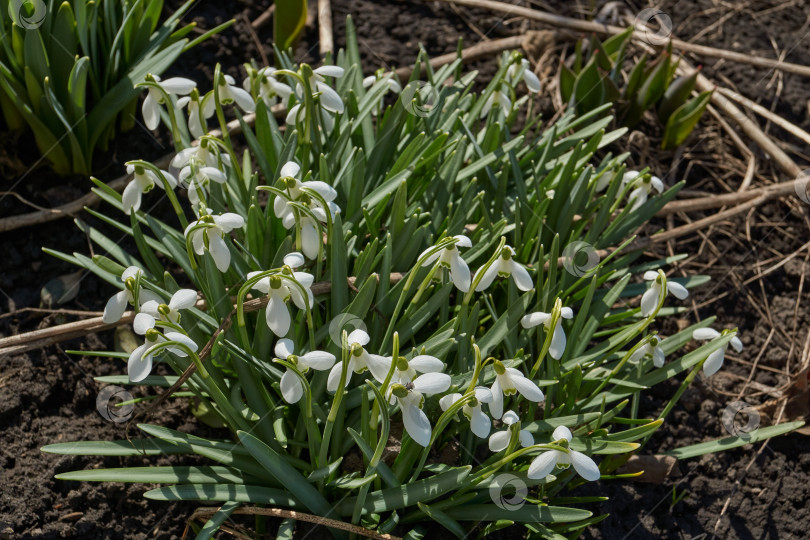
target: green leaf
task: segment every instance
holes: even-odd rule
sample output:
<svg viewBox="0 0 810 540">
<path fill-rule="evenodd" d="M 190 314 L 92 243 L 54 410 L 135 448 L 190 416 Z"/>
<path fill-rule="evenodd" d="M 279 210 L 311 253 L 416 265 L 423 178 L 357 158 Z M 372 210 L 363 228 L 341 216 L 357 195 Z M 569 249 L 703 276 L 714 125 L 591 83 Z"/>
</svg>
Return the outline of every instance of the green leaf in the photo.
<svg viewBox="0 0 810 540">
<path fill-rule="evenodd" d="M 460 521 L 492 522 L 499 520 L 506 520 L 529 523 L 536 522 L 545 522 L 549 523 L 560 522 L 570 522 L 590 518 L 593 513 L 581 509 L 550 506 L 528 503 L 517 509 L 499 507 L 493 504 L 473 504 L 456 506 L 446 509 L 445 513 L 448 517 Z"/>
<path fill-rule="evenodd" d="M 701 93 L 695 98 L 684 104 L 675 110 L 670 117 L 667 123 L 662 144 L 662 148 L 667 149 L 672 149 L 678 147 L 688 136 L 693 130 L 699 121 L 705 109 L 711 100 L 713 91 L 707 91 Z"/>
<path fill-rule="evenodd" d="M 746 438 L 733 436 L 679 448 L 665 452 L 663 454 L 673 456 L 679 459 L 687 459 L 711 453 L 719 452 L 765 440 L 770 438 L 788 433 L 804 426 L 804 421 L 796 421 L 757 429 L 747 434 Z"/>
<path fill-rule="evenodd" d="M 161 466 L 157 467 L 141 467 L 102 469 L 91 469 L 74 471 L 57 474 L 56 478 L 62 480 L 106 482 L 114 482 L 192 484 L 213 484 L 226 483 L 241 484 L 245 482 L 245 476 L 237 470 L 220 466 Z"/>
<path fill-rule="evenodd" d="M 283 50 L 290 48 L 303 29 L 305 25 L 307 17 L 307 4 L 306 0 L 287 0 L 275 3 L 275 10 L 273 15 L 274 31 L 274 42 L 277 47 Z"/>
</svg>

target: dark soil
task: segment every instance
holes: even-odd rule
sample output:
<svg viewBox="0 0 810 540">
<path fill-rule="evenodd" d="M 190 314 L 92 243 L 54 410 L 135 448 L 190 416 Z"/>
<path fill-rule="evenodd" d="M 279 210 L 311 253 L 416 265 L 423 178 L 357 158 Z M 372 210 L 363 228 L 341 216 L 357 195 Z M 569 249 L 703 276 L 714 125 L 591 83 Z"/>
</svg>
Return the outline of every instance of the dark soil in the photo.
<svg viewBox="0 0 810 540">
<path fill-rule="evenodd" d="M 111 348 L 112 335 L 101 335 L 0 360 L 0 483 L 0 538 L 179 538 L 194 506 L 148 502 L 142 498 L 143 486 L 55 481 L 54 474 L 90 466 L 123 466 L 124 460 L 42 455 L 40 447 L 59 441 L 124 438 L 123 426 L 102 419 L 94 403 L 100 387 L 92 377 L 123 372 L 122 361 L 68 355 L 63 350 Z M 756 211 L 717 224 L 705 236 L 694 236 L 650 254 L 653 258 L 670 252 L 693 254 L 673 271 L 676 275 L 710 274 L 713 282 L 692 292 L 682 319 L 691 321 L 717 314 L 717 328 L 738 326 L 746 349 L 728 357 L 722 372 L 709 380 L 699 379 L 686 394 L 646 450 L 656 452 L 725 436 L 719 415 L 738 396 L 755 405 L 772 398 L 761 389 L 783 387 L 787 373 L 801 362 L 809 319 L 807 293 L 797 294 L 808 267 L 804 253 L 759 280 L 743 283 L 798 250 L 808 238 L 808 206 L 794 198 L 767 204 Z M 758 456 L 762 443 L 677 464 L 682 475 L 659 484 L 604 481 L 577 489 L 576 495 L 609 495 L 610 500 L 591 509 L 611 516 L 585 534 L 595 538 L 696 538 L 716 533 L 719 538 L 805 538 L 810 524 L 806 502 L 810 489 L 810 457 L 805 436 L 793 434 L 772 440 Z M 413 63 L 419 43 L 433 56 L 454 50 L 460 36 L 467 44 L 515 33 L 540 26 L 480 10 L 455 10 L 442 2 L 333 0 L 336 42 L 341 46 L 346 14 L 352 13 L 357 27 L 364 72 Z M 669 1 L 658 6 L 671 17 L 676 35 L 685 40 L 716 24 L 696 42 L 772 58 L 785 51 L 785 61 L 810 65 L 806 34 L 810 7 L 804 2 L 758 1 L 735 5 L 735 15 L 725 18 L 730 8 L 709 0 Z M 75 269 L 41 252 L 40 246 L 87 253 L 88 241 L 65 220 L 0 235 L 4 256 L 0 266 L 0 316 L 0 334 L 9 335 L 59 323 L 58 319 L 14 310 L 39 306 L 41 285 Z M 746 160 L 708 116 L 679 155 L 657 151 L 656 126 L 627 140 L 637 164 L 648 164 L 670 184 L 684 177 L 693 192 L 720 193 L 737 190 Z M 190 76 L 206 87 L 217 61 L 239 81 L 244 75 L 240 64 L 261 55 L 257 40 L 270 58 L 271 23 L 253 33 L 246 27 L 270 2 L 198 2 L 186 17 L 206 29 L 239 14 L 237 25 L 190 52 L 167 75 Z M 809 126 L 806 79 L 713 59 L 695 58 L 708 76 L 747 95 L 808 130 Z M 120 175 L 127 158 L 155 159 L 170 150 L 166 141 L 136 127 L 109 151 L 96 156 L 96 176 L 108 181 Z M 25 198 L 43 206 L 57 205 L 77 197 L 90 187 L 86 179 L 59 180 L 40 166 L 13 188 Z M 82 280 L 80 295 L 64 308 L 100 310 L 113 290 L 89 274 Z M 31 140 L 4 138 L 3 171 L 11 179 L 16 165 L 30 165 L 36 158 Z M 192 418 L 182 400 L 171 402 L 153 422 L 196 433 L 210 429 Z M 652 389 L 642 404 L 642 413 L 655 417 L 679 385 L 675 381 Z M 309 28 L 296 50 L 296 61 L 317 62 L 317 29 Z M 590 2 L 548 1 L 561 14 L 591 18 Z M 759 153 L 756 184 L 787 180 Z M 0 197 L 0 216 L 22 213 L 30 210 L 11 197 Z M 490 74 L 494 63 L 481 61 L 469 67 Z M 798 145 L 787 148 L 804 164 Z M 672 506 L 673 491 L 687 495 Z M 796 143 L 775 130 L 776 138 Z M 137 459 L 126 459 L 127 465 L 140 466 Z M 550 113 L 550 99 L 540 109 Z M 553 60 L 546 72 L 557 72 Z"/>
</svg>

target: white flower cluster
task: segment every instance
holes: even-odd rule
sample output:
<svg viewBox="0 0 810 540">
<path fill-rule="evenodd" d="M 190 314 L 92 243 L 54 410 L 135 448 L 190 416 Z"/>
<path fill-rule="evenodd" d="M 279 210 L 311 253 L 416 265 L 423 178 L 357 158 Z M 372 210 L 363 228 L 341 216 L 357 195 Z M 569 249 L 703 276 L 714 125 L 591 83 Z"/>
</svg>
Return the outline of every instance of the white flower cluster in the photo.
<svg viewBox="0 0 810 540">
<path fill-rule="evenodd" d="M 333 393 L 349 386 L 353 374 L 367 372 L 384 387 L 385 398 L 399 407 L 406 432 L 419 445 L 429 447 L 434 434 L 425 407 L 426 397 L 445 393 L 453 386 L 442 359 L 414 350 L 409 358 L 378 355 L 369 351 L 370 335 L 360 328 L 348 334 L 344 362 L 326 351 L 311 350 L 299 355 L 290 336 L 293 318 L 290 303 L 306 314 L 308 323 L 315 304 L 312 289 L 315 277 L 306 270 L 307 260 L 321 262 L 325 237 L 331 234 L 331 225 L 341 210 L 337 204 L 338 192 L 326 182 L 310 179 L 311 173 L 292 160 L 281 167 L 274 186 L 263 186 L 273 193 L 272 212 L 286 229 L 295 231 L 296 250 L 284 256 L 282 268 L 250 272 L 245 277 L 252 289 L 266 296 L 265 319 L 268 330 L 278 338 L 274 350 L 276 359 L 287 367 L 280 380 L 280 393 L 287 403 L 297 403 L 304 397 L 308 382 L 304 377 L 310 370 L 327 371 L 326 389 Z M 139 211 L 142 196 L 156 185 L 166 188 L 185 186 L 198 218 L 184 230 L 190 254 L 210 254 L 219 272 L 228 272 L 233 254 L 229 235 L 245 227 L 246 217 L 230 211 L 215 215 L 205 204 L 213 183 L 227 188 L 231 160 L 207 134 L 206 121 L 222 106 L 235 104 L 245 112 L 252 112 L 260 102 L 267 106 L 296 101 L 287 114 L 287 124 L 299 124 L 307 116 L 307 107 L 316 106 L 325 130 L 331 130 L 335 116 L 344 112 L 344 102 L 325 79 L 343 77 L 343 68 L 323 65 L 292 87 L 278 80 L 279 71 L 271 67 L 252 70 L 240 89 L 231 77 L 221 74 L 216 87 L 201 98 L 194 83 L 188 79 L 147 77 L 143 116 L 148 128 L 157 128 L 163 105 L 171 109 L 171 96 L 181 96 L 175 104 L 188 110 L 188 131 L 202 141 L 177 153 L 168 172 L 133 164 L 127 168 L 133 179 L 124 192 L 122 204 L 126 213 Z M 196 353 L 198 347 L 181 325 L 181 311 L 196 307 L 197 293 L 187 288 L 175 292 L 167 302 L 146 284 L 143 271 L 136 267 L 128 267 L 121 276 L 125 288 L 110 299 L 104 311 L 104 323 L 119 321 L 128 305 L 135 307 L 134 330 L 146 340 L 129 355 L 128 371 L 131 381 L 141 381 L 150 374 L 154 357 L 164 349 L 182 358 Z M 522 371 L 491 357 L 483 365 L 491 365 L 491 386 L 470 386 L 466 393 L 452 392 L 439 398 L 441 410 L 460 409 L 477 438 L 489 438 L 489 449 L 496 453 L 508 449 L 514 436 L 523 448 L 535 445 L 533 434 L 521 427 L 517 413 L 503 410 L 508 397 L 540 404 L 546 399 L 540 387 Z M 536 285 L 518 250 L 504 244 L 473 274 L 459 250 L 472 248 L 472 241 L 465 235 L 444 238 L 420 254 L 418 265 L 430 269 L 431 279 L 446 280 L 467 295 L 488 290 L 498 278 L 512 281 L 519 291 L 531 291 Z M 534 479 L 545 478 L 558 468 L 572 466 L 586 481 L 600 478 L 599 468 L 591 458 L 569 447 L 575 440 L 569 428 L 559 425 L 552 434 L 552 449 L 547 448 L 532 461 L 527 476 Z M 548 356 L 559 361 L 565 355 L 567 343 L 564 322 L 574 319 L 574 311 L 557 300 L 550 312 L 527 313 L 520 321 L 524 330 L 542 326 L 547 337 Z M 512 111 L 511 90 L 522 80 L 531 92 L 540 92 L 540 83 L 525 60 L 509 66 L 502 86 L 490 96 L 482 111 L 482 117 L 499 108 L 505 116 Z M 647 319 L 655 316 L 669 292 L 680 300 L 689 296 L 686 287 L 650 270 L 642 277 L 651 283 L 641 297 L 640 314 Z M 633 210 L 645 203 L 651 190 L 663 192 L 661 179 L 632 171 L 624 174 L 623 185 Z M 636 364 L 651 358 L 655 368 L 663 368 L 665 359 L 661 338 L 654 334 L 638 345 L 629 359 Z M 378 73 L 362 81 L 365 88 L 384 80 L 388 90 L 397 93 L 402 89 L 390 74 Z M 722 366 L 726 346 L 712 353 L 704 364 L 704 374 L 711 375 Z M 714 339 L 723 335 L 708 328 L 695 331 L 695 339 Z M 490 435 L 494 418 L 507 428 Z M 743 345 L 735 336 L 729 343 L 739 352 Z M 313 96 L 304 95 L 306 85 Z"/>
</svg>

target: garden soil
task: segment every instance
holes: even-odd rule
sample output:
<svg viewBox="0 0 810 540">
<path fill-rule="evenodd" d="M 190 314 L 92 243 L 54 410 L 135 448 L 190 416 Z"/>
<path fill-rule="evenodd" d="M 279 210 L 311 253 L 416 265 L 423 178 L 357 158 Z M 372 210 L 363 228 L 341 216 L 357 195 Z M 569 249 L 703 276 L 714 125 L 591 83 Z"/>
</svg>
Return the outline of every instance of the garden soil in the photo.
<svg viewBox="0 0 810 540">
<path fill-rule="evenodd" d="M 66 354 L 65 350 L 111 348 L 113 333 L 107 333 L 0 359 L 0 538 L 162 539 L 179 538 L 195 505 L 158 503 L 142 499 L 146 486 L 56 481 L 54 474 L 83 468 L 169 464 L 177 459 L 95 458 L 46 455 L 39 448 L 54 442 L 125 438 L 125 426 L 103 419 L 95 402 L 101 386 L 92 377 L 124 373 L 122 361 Z M 809 268 L 805 251 L 773 269 L 808 240 L 808 206 L 795 199 L 770 202 L 756 211 L 718 223 L 708 234 L 694 235 L 646 254 L 652 259 L 678 252 L 691 254 L 674 269 L 675 275 L 709 274 L 713 281 L 691 293 L 686 312 L 659 329 L 664 336 L 683 325 L 715 314 L 724 327 L 738 326 L 745 350 L 728 358 L 722 372 L 709 380 L 698 378 L 647 447 L 653 453 L 728 435 L 719 421 L 724 408 L 739 398 L 758 405 L 770 399 L 775 388 L 789 389 L 784 374 L 801 361 L 810 315 L 804 278 Z M 806 538 L 810 525 L 810 454 L 806 435 L 790 434 L 771 441 L 677 463 L 675 474 L 658 484 L 606 479 L 577 488 L 570 494 L 609 496 L 609 501 L 588 506 L 591 511 L 611 514 L 600 524 L 585 531 L 584 537 L 611 539 L 632 538 Z M 364 72 L 412 64 L 419 43 L 433 56 L 455 50 L 460 36 L 466 44 L 541 28 L 513 17 L 477 10 L 455 9 L 441 2 L 332 0 L 336 42 L 342 46 L 346 15 L 352 13 L 357 27 Z M 699 0 L 662 2 L 659 8 L 671 17 L 677 37 L 717 47 L 810 65 L 810 5 L 803 2 L 753 1 L 731 4 Z M 89 240 L 66 219 L 0 235 L 0 335 L 11 335 L 75 319 L 67 315 L 44 315 L 23 309 L 41 307 L 41 286 L 76 269 L 41 252 L 41 246 L 88 253 Z M 650 120 L 616 149 L 632 151 L 631 165 L 647 165 L 670 184 L 684 177 L 691 192 L 703 195 L 737 190 L 742 174 L 731 165 L 747 160 L 708 115 L 680 153 L 659 152 L 660 127 Z M 252 31 L 247 24 L 267 8 L 268 1 L 205 2 L 195 3 L 185 19 L 208 29 L 236 14 L 238 24 L 187 54 L 167 75 L 188 75 L 207 87 L 217 60 L 241 81 L 240 64 L 270 54 L 271 24 Z M 808 130 L 807 79 L 704 57 L 705 75 L 750 97 Z M 14 190 L 33 203 L 50 207 L 72 200 L 91 187 L 86 179 L 57 179 L 43 167 L 28 168 L 37 158 L 31 139 L 4 135 L 0 169 L 6 178 L 0 190 Z M 137 127 L 96 158 L 97 177 L 108 181 L 122 174 L 125 160 L 137 158 L 156 159 L 171 148 L 166 140 Z M 150 422 L 205 435 L 226 437 L 193 418 L 184 399 L 170 400 Z M 82 277 L 78 296 L 61 308 L 99 311 L 114 290 L 91 275 Z M 676 380 L 645 393 L 640 413 L 655 417 L 679 386 Z M 588 17 L 590 2 L 524 2 L 520 5 L 547 5 L 568 16 Z M 317 30 L 310 27 L 295 51 L 298 61 L 317 62 Z M 786 181 L 752 145 L 759 167 L 755 184 Z M 31 211 L 14 197 L 0 197 L 0 216 Z M 808 161 L 797 143 L 771 128 L 773 136 L 790 142 L 788 149 L 800 163 Z M 323 530 L 301 527 L 298 537 L 327 538 Z M 469 66 L 491 75 L 495 65 L 492 59 Z M 499 531 L 497 538 L 515 538 L 517 531 Z M 553 115 L 549 98 L 540 107 Z M 553 55 L 546 72 L 557 71 Z"/>
</svg>

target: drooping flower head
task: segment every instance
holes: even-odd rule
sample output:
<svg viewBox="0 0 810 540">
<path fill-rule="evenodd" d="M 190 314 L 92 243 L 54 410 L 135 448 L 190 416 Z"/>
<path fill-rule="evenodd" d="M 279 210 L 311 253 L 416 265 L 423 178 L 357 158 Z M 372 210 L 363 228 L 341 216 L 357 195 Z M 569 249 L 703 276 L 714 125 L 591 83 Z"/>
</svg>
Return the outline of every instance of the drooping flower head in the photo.
<svg viewBox="0 0 810 540">
<path fill-rule="evenodd" d="M 643 345 L 631 355 L 630 360 L 632 362 L 637 362 L 646 357 L 652 357 L 654 365 L 657 368 L 663 367 L 665 360 L 665 354 L 660 345 L 662 340 L 658 335 L 654 335 Z"/>
<path fill-rule="evenodd" d="M 452 382 L 449 375 L 442 373 L 424 373 L 405 385 L 400 384 L 390 385 L 388 392 L 390 397 L 394 398 L 400 407 L 405 430 L 416 443 L 425 448 L 429 445 L 432 433 L 432 427 L 428 418 L 422 408 L 426 396 L 443 392 L 447 390 Z"/>
<path fill-rule="evenodd" d="M 571 464 L 580 476 L 588 481 L 594 481 L 600 479 L 601 473 L 597 465 L 590 457 L 580 452 L 568 448 L 567 452 L 556 450 L 547 450 L 537 456 L 531 463 L 528 470 L 528 479 L 541 479 L 545 478 L 554 471 L 555 467 L 566 468 Z M 555 443 L 566 448 L 573 438 L 571 431 L 566 426 L 559 426 L 553 431 L 552 438 Z"/>
<path fill-rule="evenodd" d="M 365 346 L 369 343 L 370 339 L 369 335 L 362 329 L 356 329 L 347 335 L 347 343 L 350 355 L 347 368 L 347 374 L 344 386 L 348 386 L 352 373 L 361 373 L 369 369 L 371 365 L 375 365 L 375 370 L 378 374 L 386 365 L 386 359 L 385 357 L 367 352 Z M 338 389 L 343 367 L 343 360 L 336 363 L 330 372 L 327 381 L 327 391 L 334 392 Z"/>
<path fill-rule="evenodd" d="M 202 256 L 206 249 L 214 261 L 217 268 L 220 272 L 226 272 L 230 266 L 231 254 L 227 244 L 224 239 L 231 231 L 242 228 L 244 224 L 244 217 L 234 213 L 226 213 L 219 215 L 205 214 L 198 220 L 189 224 L 183 234 L 190 238 L 195 254 Z"/>
<path fill-rule="evenodd" d="M 641 314 L 646 317 L 654 313 L 660 303 L 661 303 L 668 293 L 672 293 L 677 298 L 682 300 L 688 297 L 688 290 L 682 285 L 666 278 L 661 271 L 647 271 L 643 274 L 644 279 L 651 282 L 650 286 L 643 295 L 641 301 Z M 663 284 L 666 279 L 666 287 Z"/>
<path fill-rule="evenodd" d="M 495 380 L 491 386 L 492 400 L 489 405 L 490 411 L 494 419 L 500 419 L 503 414 L 504 396 L 509 396 L 519 393 L 526 399 L 533 402 L 542 402 L 545 396 L 538 386 L 517 369 L 504 366 L 500 361 L 495 360 L 493 367 L 495 372 Z"/>
<path fill-rule="evenodd" d="M 541 89 L 541 84 L 539 79 L 536 74 L 532 71 L 531 66 L 528 60 L 524 58 L 518 63 L 513 63 L 507 70 L 507 79 L 514 88 L 521 79 L 526 84 L 527 88 L 530 93 L 539 93 Z"/>
<path fill-rule="evenodd" d="M 166 105 L 166 99 L 164 92 L 169 96 L 175 95 L 180 96 L 186 95 L 196 88 L 196 83 L 189 79 L 181 77 L 176 77 L 164 80 L 156 75 L 148 74 L 145 80 L 149 83 L 153 83 L 161 88 L 156 88 L 150 85 L 145 99 L 142 106 L 142 112 L 145 125 L 149 130 L 153 130 L 158 127 L 160 118 L 160 105 Z"/>
<path fill-rule="evenodd" d="M 302 355 L 295 355 L 293 341 L 286 338 L 278 340 L 274 351 L 277 357 L 292 364 L 304 375 L 310 369 L 321 371 L 329 370 L 335 362 L 335 356 L 330 353 L 322 351 L 311 351 Z M 280 387 L 282 396 L 286 402 L 291 404 L 296 403 L 300 400 L 304 392 L 304 388 L 298 376 L 291 370 L 287 369 L 280 379 Z"/>
<path fill-rule="evenodd" d="M 549 348 L 549 353 L 552 358 L 558 360 L 563 357 L 567 341 L 565 333 L 562 327 L 562 319 L 573 319 L 573 310 L 569 307 L 561 307 L 559 316 L 554 327 L 551 342 Z M 535 312 L 524 316 L 521 320 L 521 324 L 523 328 L 532 328 L 542 324 L 547 332 L 551 330 L 551 325 L 553 318 L 553 313 Z"/>
<path fill-rule="evenodd" d="M 266 308 L 266 322 L 270 330 L 278 337 L 284 337 L 288 333 L 291 323 L 291 317 L 287 305 L 288 300 L 292 300 L 298 309 L 306 310 L 314 305 L 314 297 L 311 290 L 314 279 L 314 275 L 304 272 L 293 271 L 304 264 L 303 256 L 296 251 L 283 257 L 285 266 L 280 273 L 261 278 L 252 288 L 268 295 L 268 302 Z M 246 275 L 249 279 L 262 272 L 251 272 Z"/>
<path fill-rule="evenodd" d="M 487 267 L 483 267 L 478 270 L 473 278 L 473 282 L 480 278 L 475 290 L 482 291 L 486 289 L 492 284 L 496 277 L 507 278 L 511 276 L 520 291 L 528 291 L 532 289 L 534 284 L 528 272 L 524 266 L 514 260 L 515 250 L 510 246 L 506 245 L 502 249 L 500 254 L 494 263 Z"/>
<path fill-rule="evenodd" d="M 709 355 L 703 365 L 703 372 L 706 377 L 712 376 L 722 367 L 725 355 L 729 343 L 736 352 L 740 352 L 743 348 L 742 341 L 735 335 L 728 343 Z M 693 331 L 693 338 L 699 340 L 713 340 L 724 335 L 713 328 L 700 328 Z"/>
<path fill-rule="evenodd" d="M 506 430 L 496 432 L 489 438 L 488 445 L 491 452 L 499 452 L 507 448 L 511 438 L 512 426 L 518 423 L 520 419 L 514 411 L 510 410 L 504 413 L 502 419 L 503 423 L 507 426 Z M 518 440 L 523 449 L 533 445 L 534 441 L 533 437 L 529 431 L 525 429 L 520 429 L 518 433 Z"/>
<path fill-rule="evenodd" d="M 424 258 L 421 266 L 425 267 L 437 264 L 443 269 L 449 272 L 451 280 L 460 291 L 465 292 L 469 291 L 471 283 L 471 276 L 469 268 L 467 264 L 460 255 L 458 247 L 465 247 L 470 248 L 472 244 L 469 238 L 463 235 L 457 235 L 453 237 L 453 242 L 446 245 L 446 247 L 437 251 L 426 257 L 428 252 L 435 249 L 435 247 L 429 248 L 420 254 L 419 259 Z"/>
<path fill-rule="evenodd" d="M 135 317 L 133 324 L 136 333 L 144 335 L 148 329 L 153 328 L 158 320 L 174 324 L 179 325 L 181 317 L 180 310 L 194 307 L 197 300 L 197 292 L 191 289 L 181 289 L 173 294 L 168 304 L 153 300 L 149 300 L 141 305 L 140 312 Z"/>
<path fill-rule="evenodd" d="M 152 170 L 143 167 L 139 165 L 127 165 L 127 173 L 133 175 L 133 179 L 126 186 L 122 194 L 122 204 L 124 212 L 128 214 L 132 211 L 139 211 L 142 200 L 142 195 L 152 190 L 156 185 L 162 189 L 164 188 L 164 184 Z M 160 170 L 161 173 L 172 188 L 176 187 L 178 183 L 177 179 L 167 171 Z"/>
<path fill-rule="evenodd" d="M 197 346 L 195 342 L 185 334 L 173 331 L 163 334 L 152 328 L 148 328 L 143 331 L 145 338 L 144 343 L 132 351 L 128 359 L 127 370 L 130 381 L 135 382 L 143 381 L 151 372 L 153 365 L 153 360 L 157 353 L 153 352 L 149 352 L 150 348 L 162 342 L 175 342 L 186 346 L 193 352 L 197 352 Z M 183 358 L 189 356 L 183 348 L 170 346 L 165 349 L 179 357 Z"/>
<path fill-rule="evenodd" d="M 104 323 L 109 324 L 116 322 L 122 318 L 128 304 L 138 308 L 143 304 L 149 301 L 162 301 L 161 297 L 156 293 L 140 285 L 140 280 L 143 276 L 143 271 L 139 268 L 135 266 L 130 266 L 123 271 L 121 279 L 124 284 L 124 289 L 111 297 L 105 306 L 102 318 Z M 136 301 L 136 291 L 138 298 L 138 306 L 135 305 Z"/>
<path fill-rule="evenodd" d="M 485 438 L 489 436 L 491 425 L 491 421 L 488 415 L 481 410 L 484 403 L 491 403 L 492 399 L 492 393 L 487 387 L 476 387 L 474 390 L 475 397 L 470 401 L 466 403 L 462 406 L 462 414 L 469 420 L 471 431 L 477 436 L 481 438 Z M 451 393 L 441 398 L 439 402 L 441 408 L 444 412 L 457 401 L 463 397 L 461 393 Z"/>
</svg>

